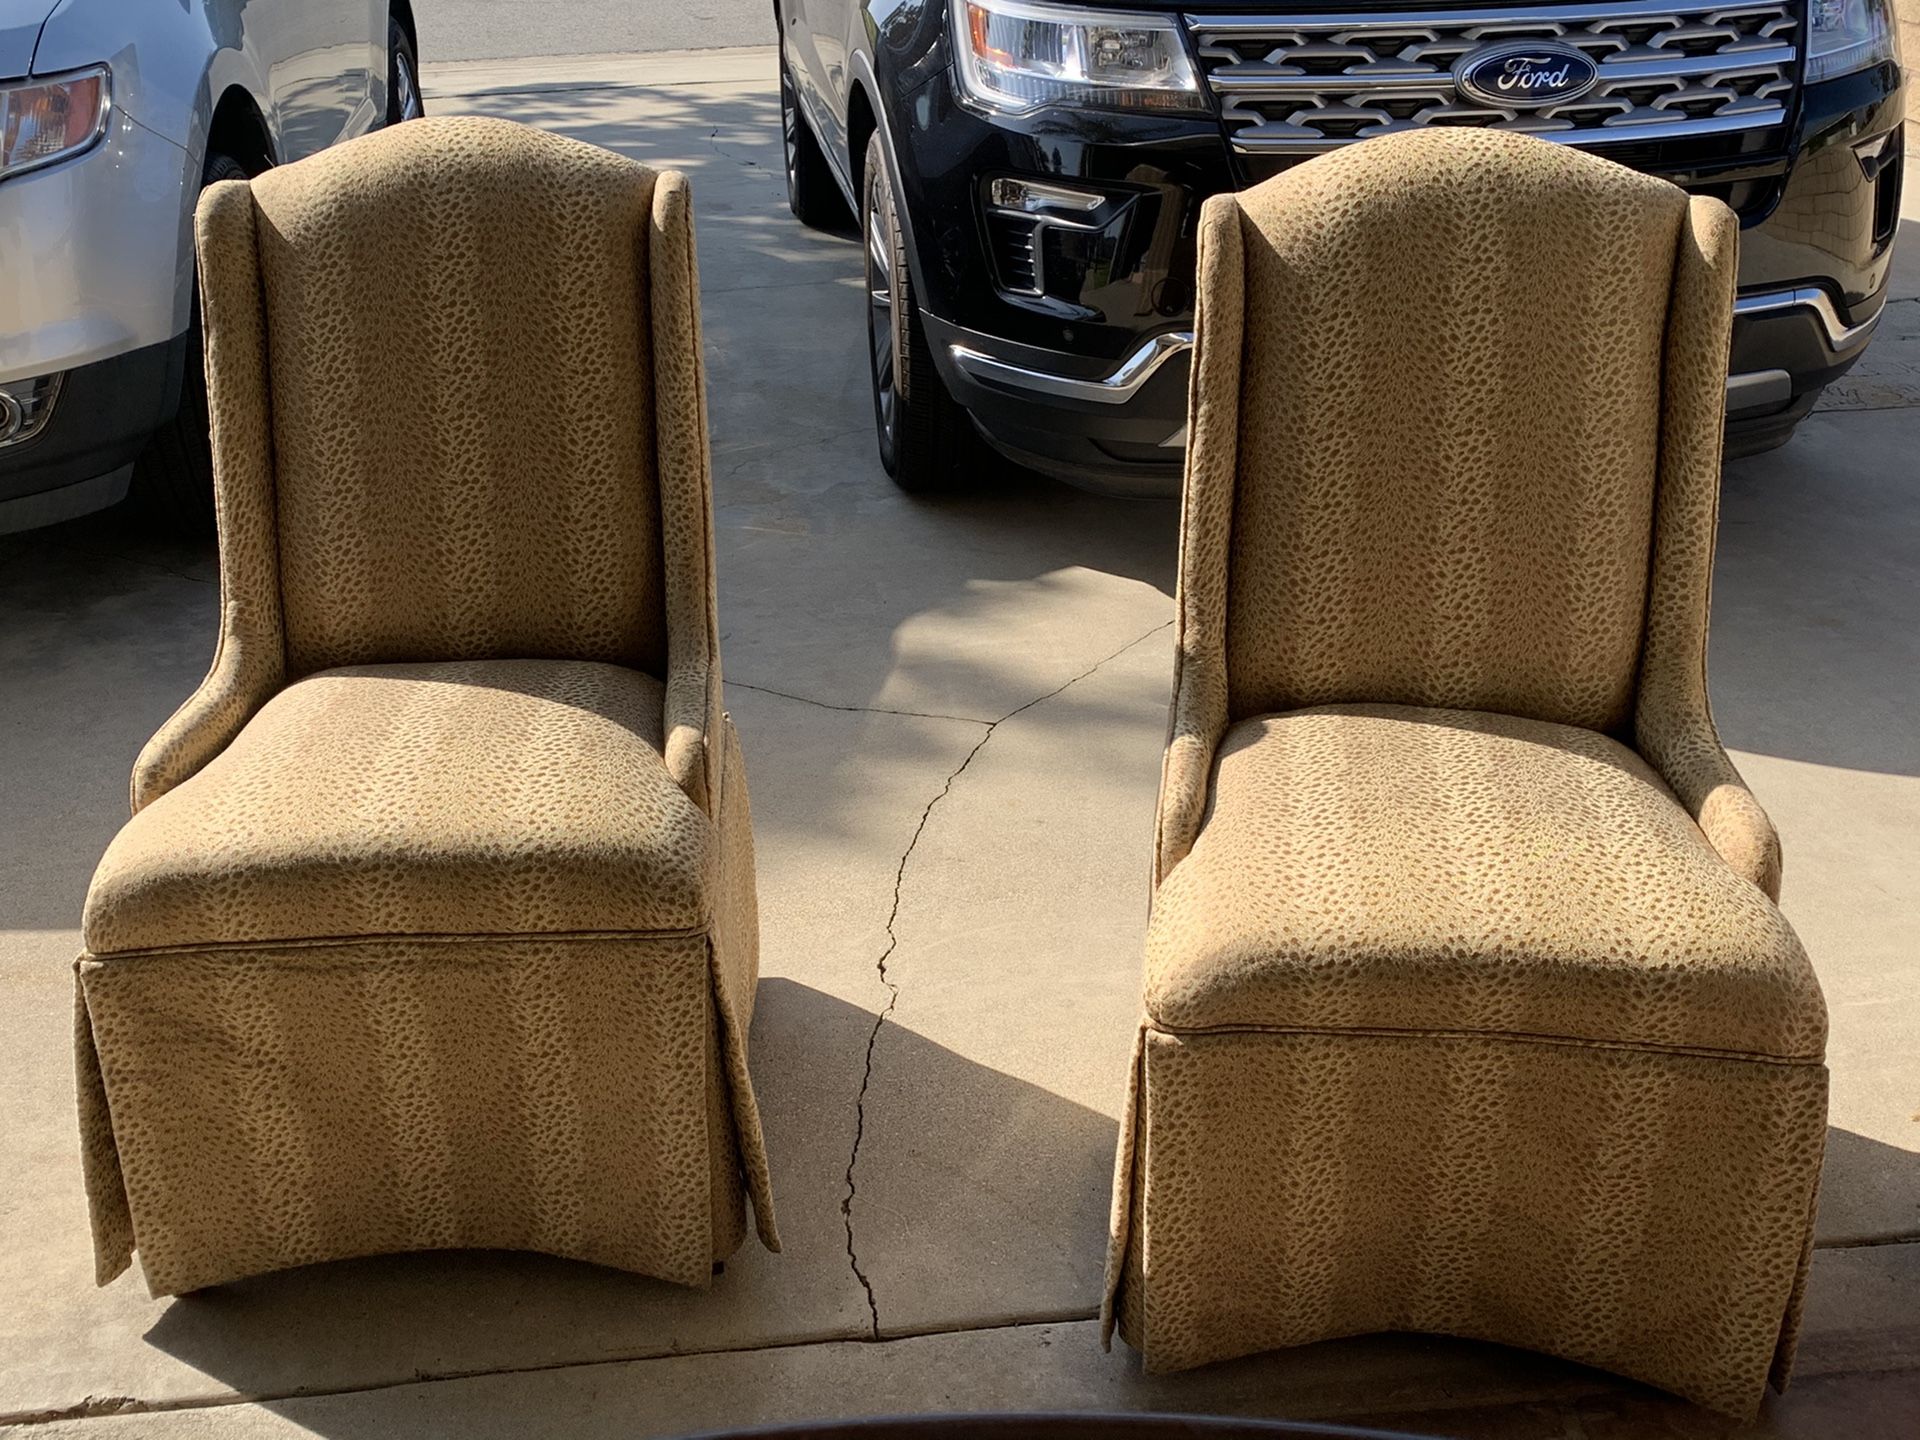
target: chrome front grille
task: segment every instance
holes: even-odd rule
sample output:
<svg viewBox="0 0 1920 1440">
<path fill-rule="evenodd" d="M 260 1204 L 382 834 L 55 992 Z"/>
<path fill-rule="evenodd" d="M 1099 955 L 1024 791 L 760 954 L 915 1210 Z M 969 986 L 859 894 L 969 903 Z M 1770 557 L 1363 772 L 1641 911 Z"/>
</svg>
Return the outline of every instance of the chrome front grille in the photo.
<svg viewBox="0 0 1920 1440">
<path fill-rule="evenodd" d="M 1348 14 L 1254 15 L 1188 15 L 1184 21 L 1235 148 L 1248 153 L 1307 154 L 1402 129 L 1439 124 L 1487 126 L 1583 146 L 1705 137 L 1785 125 L 1798 70 L 1797 17 L 1790 0 L 1742 4 L 1617 0 L 1613 3 Z M 1585 95 L 1539 108 L 1495 108 L 1457 90 L 1452 70 L 1465 55 L 1495 42 L 1549 39 L 1576 47 L 1596 63 L 1600 79 Z"/>
</svg>

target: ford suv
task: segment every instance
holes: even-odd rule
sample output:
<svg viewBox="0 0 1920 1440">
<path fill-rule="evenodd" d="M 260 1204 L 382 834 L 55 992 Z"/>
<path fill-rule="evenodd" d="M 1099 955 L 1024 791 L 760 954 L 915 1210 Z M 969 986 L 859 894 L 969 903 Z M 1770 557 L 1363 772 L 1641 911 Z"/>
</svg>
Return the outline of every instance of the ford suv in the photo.
<svg viewBox="0 0 1920 1440">
<path fill-rule="evenodd" d="M 1102 488 L 1155 492 L 1177 485 L 1183 451 L 1197 216 L 1202 201 L 1335 148 L 1417 125 L 1488 125 L 1582 147 L 1727 202 L 1742 221 L 1741 263 L 1727 401 L 1730 451 L 1778 445 L 1867 346 L 1885 297 L 1902 174 L 1901 73 L 1889 0 L 1324 1 L 1295 8 L 1243 0 L 1132 0 L 1124 9 L 1042 0 L 775 0 L 789 200 L 802 222 L 831 227 L 854 215 L 867 252 L 868 332 L 880 453 L 887 470 L 908 489 L 949 483 L 973 430 L 1018 463 Z"/>
</svg>

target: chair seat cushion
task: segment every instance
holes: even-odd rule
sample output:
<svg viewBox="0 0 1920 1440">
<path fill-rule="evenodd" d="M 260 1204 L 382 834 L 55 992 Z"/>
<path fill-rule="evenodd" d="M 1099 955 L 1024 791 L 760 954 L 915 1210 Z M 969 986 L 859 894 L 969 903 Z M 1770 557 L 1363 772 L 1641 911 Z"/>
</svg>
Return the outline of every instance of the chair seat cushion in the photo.
<svg viewBox="0 0 1920 1440">
<path fill-rule="evenodd" d="M 1499 714 L 1382 705 L 1337 705 L 1263 716 L 1232 726 L 1220 747 L 1208 812 L 1195 845 L 1159 886 L 1149 929 L 1145 994 L 1150 1021 L 1171 1031 L 1231 1028 L 1487 1033 L 1812 1060 L 1824 1053 L 1825 1011 L 1816 980 L 1794 932 L 1762 892 L 1728 868 L 1647 763 L 1598 732 Z"/>
<path fill-rule="evenodd" d="M 206 768 L 138 813 L 106 851 L 89 894 L 82 926 L 90 953 L 235 942 L 368 936 L 691 931 L 706 924 L 709 822 L 664 769 L 662 683 L 622 666 L 581 662 L 505 660 L 364 666 L 319 672 L 277 693 Z"/>
</svg>

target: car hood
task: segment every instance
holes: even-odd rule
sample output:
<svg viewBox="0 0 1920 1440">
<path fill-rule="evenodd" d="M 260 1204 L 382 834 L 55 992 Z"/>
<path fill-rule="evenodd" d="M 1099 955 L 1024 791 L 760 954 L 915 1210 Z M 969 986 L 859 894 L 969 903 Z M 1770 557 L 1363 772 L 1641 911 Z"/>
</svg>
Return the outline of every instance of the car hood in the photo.
<svg viewBox="0 0 1920 1440">
<path fill-rule="evenodd" d="M 0 0 L 0 79 L 21 77 L 27 74 L 41 29 L 58 0 Z"/>
</svg>

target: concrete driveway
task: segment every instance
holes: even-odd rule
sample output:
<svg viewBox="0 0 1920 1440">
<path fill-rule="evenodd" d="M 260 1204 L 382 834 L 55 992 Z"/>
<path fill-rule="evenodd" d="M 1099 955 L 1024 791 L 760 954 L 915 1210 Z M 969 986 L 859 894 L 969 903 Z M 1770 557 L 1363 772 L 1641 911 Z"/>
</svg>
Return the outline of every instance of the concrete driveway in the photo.
<svg viewBox="0 0 1920 1440">
<path fill-rule="evenodd" d="M 0 1418 L 32 1436 L 639 1436 L 758 1421 L 915 1410 L 1122 1408 L 1361 1418 L 1433 1434 L 1494 1437 L 1724 1435 L 1724 1425 L 1635 1385 L 1497 1347 L 1410 1336 L 1344 1341 L 1157 1380 L 1097 1344 L 1096 1309 L 1113 1141 L 1137 999 L 1151 820 L 1170 673 L 1175 507 L 1101 499 L 1009 472 L 961 498 L 915 502 L 892 490 L 874 459 L 856 244 L 800 230 L 784 208 L 771 50 L 441 66 L 432 107 L 512 116 L 692 173 L 696 190 L 711 376 L 724 649 L 731 707 L 745 738 L 758 835 L 766 976 L 752 1039 L 787 1253 L 743 1249 L 707 1295 L 531 1255 L 424 1255 L 324 1266 L 156 1303 L 133 1274 L 94 1289 L 72 1111 L 69 968 L 88 874 L 125 812 L 125 780 L 136 749 L 201 676 L 212 648 L 217 591 L 213 552 L 157 539 L 117 514 L 0 542 L 0 1288 Z M 1920 1424 L 1920 736 L 1920 281 L 1912 264 L 1869 363 L 1786 450 L 1728 468 L 1712 648 L 1717 717 L 1788 847 L 1786 907 L 1821 969 L 1832 1011 L 1833 1126 L 1800 1379 L 1750 1435 L 1913 1437 Z"/>
</svg>

